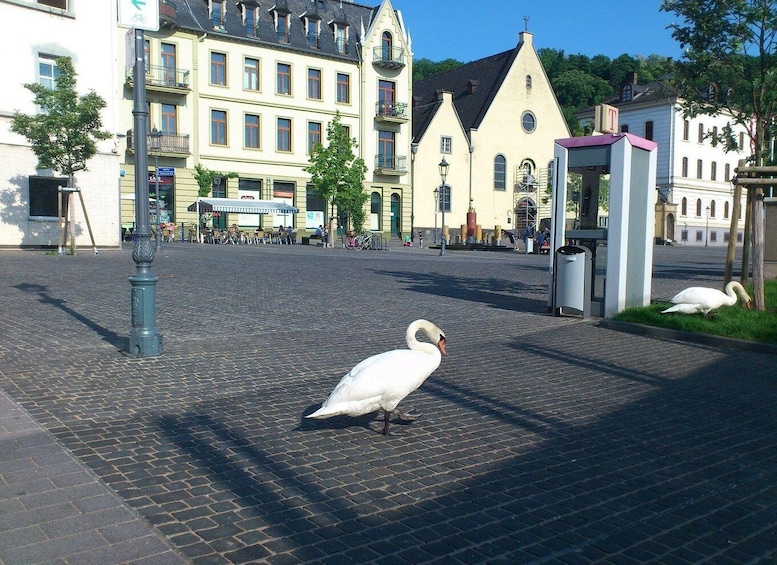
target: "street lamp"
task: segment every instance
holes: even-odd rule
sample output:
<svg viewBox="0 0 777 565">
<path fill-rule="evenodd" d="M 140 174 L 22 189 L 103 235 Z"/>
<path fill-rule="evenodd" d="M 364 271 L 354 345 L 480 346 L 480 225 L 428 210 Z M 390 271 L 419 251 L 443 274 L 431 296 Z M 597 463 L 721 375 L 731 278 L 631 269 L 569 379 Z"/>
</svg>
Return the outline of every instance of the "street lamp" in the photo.
<svg viewBox="0 0 777 565">
<path fill-rule="evenodd" d="M 709 205 L 705 207 L 706 217 L 706 221 L 705 242 L 705 247 L 709 246 L 708 245 L 709 231 L 709 223 L 710 207 Z"/>
<path fill-rule="evenodd" d="M 435 207 L 434 218 L 434 243 L 436 246 L 437 240 L 437 216 L 439 208 L 439 188 L 436 187 L 433 192 L 434 194 Z"/>
<path fill-rule="evenodd" d="M 161 250 L 161 233 L 160 210 L 159 183 L 159 174 L 158 157 L 161 146 L 161 139 L 164 134 L 155 127 L 154 127 L 149 135 L 151 139 L 151 149 L 154 154 L 155 168 L 156 209 L 156 250 L 157 252 Z"/>
<path fill-rule="evenodd" d="M 443 156 L 442 160 L 439 164 L 439 171 L 442 183 L 440 189 L 440 202 L 442 206 L 442 234 L 440 256 L 445 255 L 445 211 L 447 203 L 450 201 L 450 195 L 446 196 L 446 187 L 445 182 L 449 169 L 449 165 Z"/>
</svg>

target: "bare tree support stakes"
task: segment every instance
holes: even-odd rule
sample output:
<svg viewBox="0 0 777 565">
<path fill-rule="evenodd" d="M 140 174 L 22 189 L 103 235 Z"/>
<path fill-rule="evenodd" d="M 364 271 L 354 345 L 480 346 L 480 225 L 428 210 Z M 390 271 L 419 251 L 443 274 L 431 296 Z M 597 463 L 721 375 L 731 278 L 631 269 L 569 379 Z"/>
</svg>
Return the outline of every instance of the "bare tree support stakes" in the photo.
<svg viewBox="0 0 777 565">
<path fill-rule="evenodd" d="M 86 207 L 80 188 L 72 188 L 59 186 L 60 198 L 58 199 L 59 215 L 59 219 L 58 224 L 60 228 L 59 241 L 59 254 L 64 254 L 64 248 L 67 242 L 68 230 L 70 226 L 70 237 L 71 245 L 75 250 L 76 244 L 73 230 L 74 224 L 72 202 L 72 196 L 74 192 L 78 193 L 91 242 L 93 247 L 94 253 L 98 255 L 98 250 L 96 245 Z M 64 211 L 64 231 L 62 228 L 63 213 Z M 62 205 L 63 197 L 65 204 L 63 210 Z"/>
</svg>

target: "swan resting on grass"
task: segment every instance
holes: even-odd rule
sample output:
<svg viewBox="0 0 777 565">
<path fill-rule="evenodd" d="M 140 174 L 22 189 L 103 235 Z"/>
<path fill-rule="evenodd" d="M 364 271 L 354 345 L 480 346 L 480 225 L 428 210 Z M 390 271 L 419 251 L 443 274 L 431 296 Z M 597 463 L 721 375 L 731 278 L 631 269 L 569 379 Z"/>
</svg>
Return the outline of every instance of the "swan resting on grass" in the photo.
<svg viewBox="0 0 777 565">
<path fill-rule="evenodd" d="M 677 313 L 690 314 L 701 313 L 706 316 L 711 311 L 723 306 L 734 306 L 740 297 L 747 309 L 751 309 L 751 302 L 750 297 L 740 283 L 733 281 L 726 284 L 725 293 L 713 288 L 699 287 L 691 287 L 684 290 L 673 297 L 670 301 L 675 305 L 661 312 L 664 313 Z"/>
<path fill-rule="evenodd" d="M 399 349 L 385 352 L 366 358 L 350 370 L 340 381 L 320 408 L 306 417 L 319 419 L 342 415 L 359 416 L 379 410 L 384 410 L 384 426 L 382 432 L 385 436 L 389 434 L 389 420 L 392 413 L 405 420 L 415 419 L 418 415 L 404 414 L 395 408 L 407 396 L 414 391 L 439 367 L 443 354 L 447 354 L 445 334 L 434 324 L 422 318 L 409 324 L 406 334 L 406 341 L 409 349 Z M 418 341 L 415 336 L 421 330 L 433 343 Z"/>
</svg>

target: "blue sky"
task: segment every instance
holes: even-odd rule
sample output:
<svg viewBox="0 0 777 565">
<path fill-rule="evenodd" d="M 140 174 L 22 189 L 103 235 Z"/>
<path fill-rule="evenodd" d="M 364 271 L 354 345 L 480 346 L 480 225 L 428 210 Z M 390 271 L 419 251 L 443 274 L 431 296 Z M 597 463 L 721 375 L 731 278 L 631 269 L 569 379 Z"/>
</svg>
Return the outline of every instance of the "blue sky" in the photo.
<svg viewBox="0 0 777 565">
<path fill-rule="evenodd" d="M 529 16 L 528 29 L 533 34 L 535 49 L 548 48 L 564 50 L 566 54 L 604 55 L 613 58 L 625 53 L 631 56 L 657 54 L 678 59 L 681 53 L 679 45 L 672 37 L 666 26 L 675 20 L 674 14 L 660 11 L 661 0 L 391 0 L 394 8 L 401 11 L 412 38 L 415 59 L 426 58 L 436 61 L 451 58 L 467 62 L 508 50 L 517 44 L 519 32 L 524 30 L 524 16 Z"/>
</svg>

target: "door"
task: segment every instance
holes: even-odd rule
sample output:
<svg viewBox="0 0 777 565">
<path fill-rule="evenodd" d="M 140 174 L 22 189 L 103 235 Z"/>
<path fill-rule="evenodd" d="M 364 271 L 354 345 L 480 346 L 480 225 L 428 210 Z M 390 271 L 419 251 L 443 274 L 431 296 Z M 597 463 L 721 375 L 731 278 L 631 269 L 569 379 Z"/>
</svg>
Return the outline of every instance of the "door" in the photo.
<svg viewBox="0 0 777 565">
<path fill-rule="evenodd" d="M 391 235 L 401 239 L 402 235 L 400 198 L 398 194 L 391 194 Z"/>
</svg>

